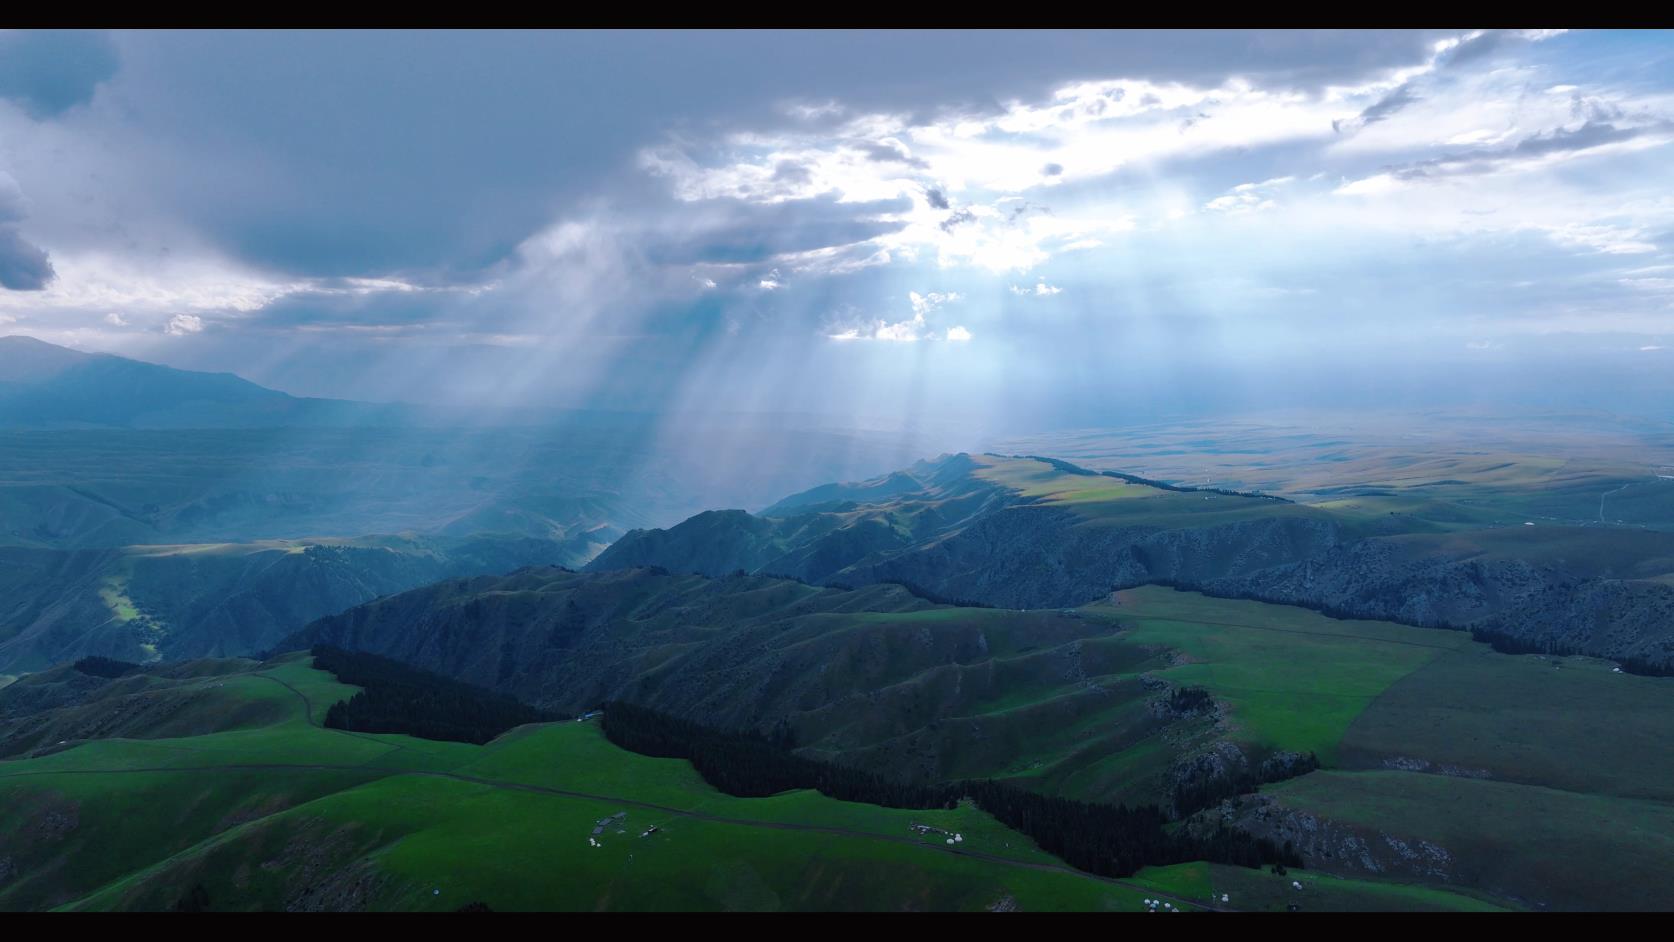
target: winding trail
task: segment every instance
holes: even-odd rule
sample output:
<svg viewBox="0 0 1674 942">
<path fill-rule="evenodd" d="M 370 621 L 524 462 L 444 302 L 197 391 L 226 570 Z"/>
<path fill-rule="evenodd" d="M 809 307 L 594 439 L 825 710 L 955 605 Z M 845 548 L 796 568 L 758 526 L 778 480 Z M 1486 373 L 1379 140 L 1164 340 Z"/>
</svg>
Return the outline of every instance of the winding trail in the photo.
<svg viewBox="0 0 1674 942">
<path fill-rule="evenodd" d="M 1599 503 L 1598 519 L 1600 523 L 1608 523 L 1604 515 L 1606 499 L 1612 495 L 1618 493 L 1639 482 L 1627 482 L 1613 489 L 1606 491 L 1601 495 Z"/>
</svg>

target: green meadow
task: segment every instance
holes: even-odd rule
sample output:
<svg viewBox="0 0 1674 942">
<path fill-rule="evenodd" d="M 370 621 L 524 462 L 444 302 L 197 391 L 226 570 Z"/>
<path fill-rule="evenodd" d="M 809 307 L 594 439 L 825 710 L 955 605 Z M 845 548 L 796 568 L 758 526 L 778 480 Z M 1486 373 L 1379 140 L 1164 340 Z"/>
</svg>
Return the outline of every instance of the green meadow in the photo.
<svg viewBox="0 0 1674 942">
<path fill-rule="evenodd" d="M 980 664 L 928 666 L 884 687 L 872 713 L 910 719 L 933 701 L 954 712 L 906 738 L 840 752 L 846 760 L 908 756 L 932 734 L 955 774 L 992 774 L 1051 793 L 1111 800 L 1157 801 L 1169 769 L 1192 746 L 1230 737 L 1258 756 L 1273 749 L 1317 753 L 1323 769 L 1260 790 L 1275 805 L 1372 839 L 1432 842 L 1452 857 L 1445 876 L 1367 872 L 1339 859 L 1288 876 L 1201 863 L 1146 870 L 1124 882 L 1078 874 L 974 807 L 915 812 L 836 801 L 806 790 L 747 800 L 716 793 L 683 761 L 640 756 L 614 748 L 591 722 L 522 726 L 483 746 L 321 729 L 327 706 L 355 692 L 297 654 L 265 662 L 208 662 L 165 683 L 144 675 L 121 680 L 176 706 L 166 724 L 35 750 L 33 757 L 0 761 L 1 909 L 166 909 L 201 885 L 213 908 L 453 909 L 477 901 L 496 909 L 912 909 L 1136 910 L 1161 893 L 1180 906 L 1256 909 L 1650 908 L 1668 900 L 1657 861 L 1674 856 L 1674 768 L 1665 748 L 1672 722 L 1661 706 L 1674 680 L 1619 674 L 1601 660 L 1500 655 L 1461 633 L 1331 618 L 1303 610 L 1144 587 L 1070 613 L 969 609 L 844 615 L 801 627 L 785 643 L 860 629 L 903 638 L 935 626 L 983 631 L 990 657 Z M 1163 722 L 1150 708 L 1156 678 L 1207 689 L 1220 706 L 1214 716 Z M 625 811 L 621 818 L 590 844 L 595 821 Z M 863 731 L 835 725 L 826 746 Z M 966 838 L 950 849 L 941 830 Z"/>
<path fill-rule="evenodd" d="M 972 806 L 940 811 L 908 811 L 835 801 L 811 792 L 792 792 L 764 799 L 737 799 L 715 792 L 683 761 L 634 756 L 609 744 L 594 724 L 570 722 L 520 728 L 483 747 L 323 729 L 315 724 L 329 703 L 353 691 L 294 656 L 215 682 L 252 697 L 288 703 L 286 716 L 267 725 L 174 739 L 89 741 L 40 757 L 0 763 L 0 795 L 9 809 L 0 836 L 11 874 L 0 886 L 0 905 L 7 909 L 165 909 L 200 884 L 213 902 L 232 908 L 335 907 L 450 909 L 475 901 L 500 909 L 981 909 L 999 904 L 1027 909 L 1138 909 L 1143 889 L 1075 873 Z M 628 816 L 590 845 L 594 822 L 620 811 Z M 941 834 L 919 835 L 912 823 L 963 835 L 955 850 Z"/>
</svg>

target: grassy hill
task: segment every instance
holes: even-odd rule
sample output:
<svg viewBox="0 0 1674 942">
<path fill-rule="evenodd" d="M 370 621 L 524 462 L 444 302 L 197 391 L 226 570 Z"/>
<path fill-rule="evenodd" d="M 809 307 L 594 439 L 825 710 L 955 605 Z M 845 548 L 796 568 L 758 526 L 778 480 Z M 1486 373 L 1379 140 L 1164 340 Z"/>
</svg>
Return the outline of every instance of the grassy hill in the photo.
<svg viewBox="0 0 1674 942">
<path fill-rule="evenodd" d="M 1259 909 L 1267 888 L 1260 872 L 1215 867 L 1210 881 L 1187 865 L 1116 882 L 1074 872 L 973 807 L 911 812 L 836 801 L 805 790 L 754 800 L 715 793 L 684 761 L 635 756 L 609 744 L 593 723 L 566 722 L 522 727 L 484 746 L 339 731 L 318 726 L 328 704 L 353 693 L 298 655 L 205 675 L 198 683 L 280 709 L 254 726 L 229 719 L 222 730 L 180 738 L 85 741 L 36 758 L 0 762 L 0 797 L 14 810 L 0 824 L 0 909 L 166 909 L 193 897 L 215 909 L 453 909 L 477 901 L 495 909 L 1055 909 L 1140 911 L 1143 898 L 1167 897 L 1186 911 L 1212 904 L 1204 886 L 1233 887 Z M 1421 908 L 1477 908 L 1472 897 L 1320 877 L 1329 891 L 1312 902 Z M 199 702 L 206 724 L 231 701 Z M 952 847 L 941 831 L 963 836 Z"/>
<path fill-rule="evenodd" d="M 1658 809 L 1674 806 L 1674 769 L 1663 759 L 1674 680 L 1621 673 L 1605 660 L 1499 653 L 1461 632 L 1330 617 L 1297 607 L 1219 598 L 1154 586 L 1134 588 L 1076 610 L 1021 611 L 933 605 L 894 585 L 843 591 L 750 575 L 718 579 L 635 570 L 602 574 L 539 573 L 455 583 L 389 599 L 315 625 L 313 638 L 372 650 L 573 711 L 607 699 L 624 699 L 703 723 L 788 732 L 802 754 L 926 782 L 990 777 L 1062 797 L 1172 806 L 1191 823 L 1228 817 L 1247 829 L 1302 846 L 1311 866 L 1350 879 L 1397 877 L 1418 885 L 1471 888 L 1520 905 L 1585 909 L 1589 898 L 1631 908 L 1665 896 L 1653 870 L 1580 895 L 1530 870 L 1490 879 L 1493 841 L 1520 842 L 1515 816 L 1462 817 L 1442 831 L 1425 822 L 1488 784 L 1550 814 L 1568 846 L 1641 859 L 1674 836 Z M 1391 779 L 1442 796 L 1427 813 L 1411 805 L 1354 815 L 1351 797 L 1364 783 Z M 1550 802 L 1555 794 L 1598 810 L 1618 801 L 1637 826 L 1616 831 Z"/>
</svg>

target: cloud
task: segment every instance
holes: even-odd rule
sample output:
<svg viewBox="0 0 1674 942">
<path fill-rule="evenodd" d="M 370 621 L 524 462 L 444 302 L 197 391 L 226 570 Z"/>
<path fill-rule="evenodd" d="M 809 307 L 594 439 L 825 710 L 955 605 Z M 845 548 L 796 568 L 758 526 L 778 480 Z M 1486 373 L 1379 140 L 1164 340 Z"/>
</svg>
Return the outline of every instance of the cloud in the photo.
<svg viewBox="0 0 1674 942">
<path fill-rule="evenodd" d="M 1481 147 L 1471 151 L 1447 153 L 1428 159 L 1384 166 L 1378 173 L 1344 183 L 1335 191 L 1343 195 L 1363 195 L 1387 192 L 1406 184 L 1460 177 L 1525 173 L 1567 160 L 1662 146 L 1674 141 L 1674 121 L 1656 119 L 1637 126 L 1589 121 L 1574 127 L 1561 127 L 1531 133 L 1510 145 Z"/>
<path fill-rule="evenodd" d="M 1015 295 L 1020 296 L 1049 297 L 1059 294 L 1062 289 L 1056 286 L 1050 285 L 1043 280 L 1038 282 L 1031 288 L 1014 284 L 1010 286 L 1010 292 Z"/>
<path fill-rule="evenodd" d="M 0 287 L 14 291 L 42 291 L 54 280 L 55 271 L 46 251 L 25 240 L 14 226 L 0 225 Z"/>
<path fill-rule="evenodd" d="M 946 304 L 962 301 L 962 296 L 956 292 L 930 292 L 923 294 L 916 292 L 909 292 L 909 302 L 915 316 L 923 316 L 933 312 Z"/>
<path fill-rule="evenodd" d="M 1555 240 L 1563 244 L 1609 255 L 1632 255 L 1652 253 L 1658 250 L 1657 245 L 1648 239 L 1642 229 L 1600 225 L 1570 225 L 1548 228 L 1547 232 Z"/>
<path fill-rule="evenodd" d="M 1234 187 L 1225 194 L 1206 203 L 1203 208 L 1211 212 L 1242 213 L 1274 208 L 1277 204 L 1273 198 L 1276 191 L 1293 182 L 1295 177 L 1286 176 L 1255 183 L 1244 183 Z"/>
<path fill-rule="evenodd" d="M 163 331 L 172 336 L 183 336 L 200 333 L 205 327 L 203 320 L 198 315 L 186 314 L 177 314 L 170 318 Z"/>
<path fill-rule="evenodd" d="M 944 232 L 951 233 L 955 227 L 976 221 L 977 217 L 971 209 L 962 209 L 953 213 L 939 223 L 939 228 Z"/>
<path fill-rule="evenodd" d="M 962 295 L 956 292 L 908 292 L 908 299 L 913 315 L 910 319 L 892 322 L 884 319 L 867 319 L 849 315 L 826 327 L 824 333 L 828 339 L 839 341 L 874 341 L 894 343 L 908 343 L 942 340 L 963 343 L 972 339 L 972 333 L 961 324 L 938 330 L 930 322 L 931 316 L 944 306 L 962 301 Z"/>
<path fill-rule="evenodd" d="M 1340 133 L 1356 131 L 1367 126 L 1385 120 L 1419 100 L 1412 90 L 1411 83 L 1401 85 L 1360 112 L 1355 118 L 1343 121 L 1332 120 L 1332 128 Z"/>
<path fill-rule="evenodd" d="M 0 30 L 0 97 L 14 101 L 28 114 L 37 119 L 52 118 L 91 100 L 97 87 L 115 75 L 119 65 L 116 49 L 108 36 L 100 32 L 68 30 Z"/>
</svg>

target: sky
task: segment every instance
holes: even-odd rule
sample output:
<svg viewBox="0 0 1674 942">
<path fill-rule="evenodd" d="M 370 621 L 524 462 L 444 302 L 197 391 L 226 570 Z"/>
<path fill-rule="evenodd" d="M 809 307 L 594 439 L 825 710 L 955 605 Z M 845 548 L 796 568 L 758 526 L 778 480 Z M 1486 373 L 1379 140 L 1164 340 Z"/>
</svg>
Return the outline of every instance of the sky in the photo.
<svg viewBox="0 0 1674 942">
<path fill-rule="evenodd" d="M 1674 391 L 1674 33 L 1534 30 L 1339 32 L 880 32 L 618 33 L 0 32 L 0 331 L 196 369 L 229 371 L 296 394 L 497 407 L 796 413 L 898 423 L 961 421 L 1011 429 L 1094 425 L 1157 415 L 1321 406 L 1608 408 L 1657 414 Z"/>
</svg>

